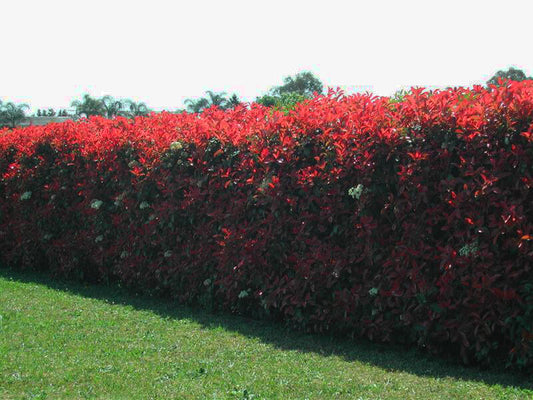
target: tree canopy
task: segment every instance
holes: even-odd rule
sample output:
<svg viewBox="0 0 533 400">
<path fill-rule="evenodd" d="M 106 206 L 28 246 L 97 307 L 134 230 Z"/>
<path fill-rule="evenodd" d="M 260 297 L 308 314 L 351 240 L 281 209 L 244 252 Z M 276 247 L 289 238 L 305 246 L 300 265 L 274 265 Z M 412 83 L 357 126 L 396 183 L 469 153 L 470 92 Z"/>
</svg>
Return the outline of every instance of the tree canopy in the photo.
<svg viewBox="0 0 533 400">
<path fill-rule="evenodd" d="M 151 111 L 148 107 L 144 102 L 137 102 L 130 100 L 125 100 L 124 103 L 125 111 L 123 111 L 125 115 L 132 118 L 138 116 L 143 116 L 149 114 Z"/>
<path fill-rule="evenodd" d="M 88 117 L 92 116 L 103 115 L 105 114 L 105 108 L 101 100 L 96 98 L 91 97 L 89 94 L 85 94 L 81 100 L 72 101 L 71 106 L 76 108 L 76 115 Z"/>
<path fill-rule="evenodd" d="M 144 102 L 136 102 L 129 99 L 115 99 L 114 97 L 107 95 L 100 98 L 95 98 L 86 93 L 81 100 L 76 100 L 71 103 L 72 106 L 76 108 L 76 115 L 88 117 L 97 115 L 111 118 L 118 116 L 134 117 L 149 114 L 151 111 Z"/>
<path fill-rule="evenodd" d="M 500 70 L 496 72 L 496 74 L 487 81 L 487 85 L 498 85 L 500 79 L 505 80 L 521 81 L 526 80 L 533 80 L 533 77 L 527 77 L 525 73 L 520 69 L 515 68 L 511 67 L 506 70 Z"/>
<path fill-rule="evenodd" d="M 265 106 L 275 108 L 286 112 L 294 108 L 295 105 L 300 102 L 312 97 L 316 93 L 321 94 L 323 91 L 323 83 L 309 71 L 299 73 L 294 76 L 289 76 L 283 79 L 284 85 L 273 87 L 267 94 L 256 98 L 256 102 Z"/>
<path fill-rule="evenodd" d="M 297 103 L 299 103 L 305 100 L 309 97 L 303 95 L 296 92 L 288 92 L 275 96 L 271 95 L 267 95 L 257 98 L 256 101 L 259 104 L 279 110 L 287 113 L 295 107 Z"/>
<path fill-rule="evenodd" d="M 280 95 L 284 93 L 297 93 L 306 97 L 311 97 L 315 93 L 321 94 L 323 90 L 323 83 L 309 71 L 301 72 L 293 76 L 284 77 L 284 84 L 280 86 L 275 87 L 271 90 L 271 94 L 276 95 Z"/>
<path fill-rule="evenodd" d="M 232 94 L 228 99 L 226 92 L 221 92 L 217 93 L 209 90 L 205 92 L 207 96 L 196 99 L 186 99 L 185 102 L 187 111 L 193 113 L 197 113 L 201 112 L 209 107 L 216 106 L 222 109 L 229 109 L 238 106 L 241 102 L 236 94 Z"/>
<path fill-rule="evenodd" d="M 305 71 L 292 76 L 288 76 L 283 79 L 283 84 L 270 89 L 267 94 L 256 99 L 258 103 L 285 111 L 292 109 L 298 103 L 312 96 L 316 93 L 323 94 L 323 83 L 309 71 Z M 76 99 L 71 102 L 71 106 L 75 108 L 75 114 L 82 117 L 101 116 L 108 118 L 123 116 L 131 118 L 148 114 L 152 112 L 144 102 L 138 102 L 128 99 L 119 99 L 108 95 L 98 98 L 85 93 L 81 99 Z M 186 112 L 199 113 L 208 108 L 214 106 L 224 110 L 234 108 L 243 104 L 236 93 L 229 95 L 225 92 L 218 92 L 207 90 L 204 97 L 185 100 Z M 29 108 L 26 104 L 16 106 L 13 102 L 4 104 L 0 103 L 0 126 L 15 126 L 25 118 L 25 110 Z M 67 116 L 66 110 L 59 110 L 58 115 L 54 109 L 39 109 L 36 116 Z M 181 113 L 185 110 L 177 110 Z"/>
<path fill-rule="evenodd" d="M 30 108 L 27 104 L 16 104 L 12 102 L 2 103 L 4 102 L 0 101 L 0 127 L 5 127 L 7 126 L 13 128 L 17 126 L 20 122 L 24 120 L 26 116 L 24 112 Z"/>
</svg>

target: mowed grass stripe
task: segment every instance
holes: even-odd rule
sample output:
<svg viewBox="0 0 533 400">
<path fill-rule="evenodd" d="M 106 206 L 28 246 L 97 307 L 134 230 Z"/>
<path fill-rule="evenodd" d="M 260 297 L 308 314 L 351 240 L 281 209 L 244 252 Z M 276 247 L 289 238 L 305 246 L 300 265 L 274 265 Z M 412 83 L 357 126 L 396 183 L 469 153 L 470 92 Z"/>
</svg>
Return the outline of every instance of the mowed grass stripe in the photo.
<svg viewBox="0 0 533 400">
<path fill-rule="evenodd" d="M 524 375 L 467 368 L 430 358 L 416 351 L 403 351 L 395 347 L 292 332 L 277 325 L 230 316 L 215 315 L 181 306 L 168 301 L 131 295 L 116 287 L 90 286 L 58 282 L 36 274 L 23 274 L 0 270 L 0 398 L 12 399 L 27 398 L 88 398 L 131 399 L 168 398 L 191 399 L 481 399 L 533 399 L 533 383 Z"/>
</svg>

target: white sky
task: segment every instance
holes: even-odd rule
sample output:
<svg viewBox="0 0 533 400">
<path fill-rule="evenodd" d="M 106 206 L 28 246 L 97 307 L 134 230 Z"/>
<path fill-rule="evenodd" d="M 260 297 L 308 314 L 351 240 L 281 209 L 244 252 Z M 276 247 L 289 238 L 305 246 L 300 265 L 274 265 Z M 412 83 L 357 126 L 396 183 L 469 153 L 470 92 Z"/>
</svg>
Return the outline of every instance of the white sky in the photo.
<svg viewBox="0 0 533 400">
<path fill-rule="evenodd" d="M 498 70 L 514 66 L 533 76 L 533 0 L 389 1 L 284 0 L 248 1 L 80 0 L 16 1 L 0 0 L 1 19 L 0 100 L 29 103 L 33 108 L 65 108 L 85 92 L 98 97 L 106 94 L 145 102 L 155 110 L 180 108 L 184 99 L 202 96 L 206 90 L 233 92 L 248 101 L 282 83 L 283 77 L 308 69 L 329 86 L 389 95 L 399 89 L 414 86 L 436 87 L 465 86 L 485 82 Z"/>
</svg>

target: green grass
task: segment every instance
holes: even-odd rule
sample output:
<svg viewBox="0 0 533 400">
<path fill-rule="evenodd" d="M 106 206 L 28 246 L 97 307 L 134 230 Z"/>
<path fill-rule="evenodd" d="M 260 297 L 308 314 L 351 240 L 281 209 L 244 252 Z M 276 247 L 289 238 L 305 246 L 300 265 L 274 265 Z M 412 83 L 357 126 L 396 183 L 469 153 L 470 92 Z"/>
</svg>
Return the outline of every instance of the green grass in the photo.
<svg viewBox="0 0 533 400">
<path fill-rule="evenodd" d="M 236 317 L 215 315 L 180 306 L 168 301 L 131 295 L 115 287 L 89 286 L 59 282 L 37 274 L 22 274 L 0 269 L 0 399 L 42 398 L 179 399 L 533 399 L 533 382 L 524 375 L 468 368 L 433 359 L 416 351 L 405 351 L 393 346 L 379 345 L 291 332 L 280 326 Z"/>
</svg>

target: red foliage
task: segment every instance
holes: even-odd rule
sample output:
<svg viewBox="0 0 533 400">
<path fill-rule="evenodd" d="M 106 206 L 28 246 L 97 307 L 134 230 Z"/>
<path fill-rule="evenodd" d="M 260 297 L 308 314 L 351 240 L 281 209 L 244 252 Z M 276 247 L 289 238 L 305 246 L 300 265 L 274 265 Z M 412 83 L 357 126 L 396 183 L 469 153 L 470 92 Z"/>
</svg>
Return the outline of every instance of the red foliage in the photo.
<svg viewBox="0 0 533 400">
<path fill-rule="evenodd" d="M 62 275 L 97 281 L 112 279 L 149 291 L 155 291 L 207 307 L 284 320 L 296 327 L 317 331 L 336 331 L 380 341 L 402 341 L 434 351 L 456 354 L 466 362 L 498 362 L 505 358 L 512 366 L 529 367 L 533 364 L 533 140 L 533 83 L 526 81 L 488 89 L 480 87 L 429 92 L 416 88 L 399 103 L 369 95 L 345 96 L 339 91 L 304 102 L 287 115 L 256 105 L 225 111 L 213 108 L 200 115 L 163 113 L 133 120 L 93 118 L 78 123 L 70 122 L 0 132 L 0 258 L 3 264 L 19 268 L 43 268 Z"/>
</svg>

